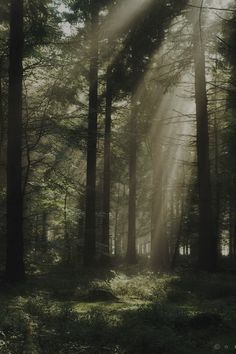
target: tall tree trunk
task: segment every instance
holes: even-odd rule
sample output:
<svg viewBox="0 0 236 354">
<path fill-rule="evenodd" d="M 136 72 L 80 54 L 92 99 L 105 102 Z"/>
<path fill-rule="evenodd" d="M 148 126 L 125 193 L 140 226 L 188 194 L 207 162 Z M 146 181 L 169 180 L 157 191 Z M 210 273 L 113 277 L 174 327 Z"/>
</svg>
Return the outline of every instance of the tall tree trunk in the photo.
<svg viewBox="0 0 236 354">
<path fill-rule="evenodd" d="M 103 262 L 108 264 L 109 260 L 109 250 L 110 228 L 109 218 L 110 212 L 110 199 L 111 177 L 111 140 L 112 108 L 112 79 L 111 74 L 112 76 L 112 70 L 110 66 L 107 71 L 106 81 L 106 102 L 105 125 L 104 150 L 104 169 L 103 192 L 103 243 L 104 247 Z"/>
<path fill-rule="evenodd" d="M 71 245 L 69 232 L 68 227 L 68 217 L 67 212 L 68 206 L 67 208 L 68 200 L 68 192 L 67 188 L 65 192 L 64 203 L 64 260 L 65 264 L 69 265 L 71 262 Z"/>
<path fill-rule="evenodd" d="M 214 218 L 215 232 L 215 236 L 217 240 L 217 245 L 220 237 L 220 232 L 221 200 L 221 185 L 220 181 L 219 162 L 220 155 L 219 142 L 219 126 L 217 116 L 218 107 L 217 82 L 217 76 L 216 74 L 215 83 L 215 89 L 214 98 L 215 102 L 214 107 L 213 126 L 214 142 L 214 177 L 215 181 L 214 186 L 215 201 L 214 202 Z M 218 71 L 218 59 L 216 59 L 216 64 L 215 68 L 217 74 Z M 218 252 L 219 254 L 219 249 Z"/>
<path fill-rule="evenodd" d="M 211 187 L 210 172 L 209 149 L 209 136 L 208 115 L 207 98 L 206 83 L 205 60 L 205 52 L 203 36 L 200 22 L 201 14 L 201 9 L 195 11 L 197 11 L 196 21 L 193 27 L 194 33 L 194 55 L 195 77 L 195 94 L 196 108 L 197 130 L 197 139 L 198 177 L 199 199 L 199 254 L 198 256 L 199 268 L 206 271 L 213 271 L 216 269 L 217 261 L 217 242 L 214 233 L 212 210 L 212 202 Z"/>
<path fill-rule="evenodd" d="M 3 89 L 2 70 L 2 63 L 0 58 L 0 181 L 1 185 L 5 188 L 6 184 L 6 152 L 4 148 L 5 134 L 5 118 L 3 104 Z"/>
<path fill-rule="evenodd" d="M 121 254 L 121 241 L 119 235 L 119 224 L 118 224 L 120 208 L 120 183 L 118 186 L 116 202 L 115 214 L 114 223 L 114 235 L 115 249 L 115 253 L 114 251 L 115 256 L 120 256 Z"/>
<path fill-rule="evenodd" d="M 10 12 L 10 42 L 9 65 L 9 87 L 8 110 L 8 134 L 7 157 L 7 247 L 6 270 L 6 279 L 9 281 L 19 281 L 23 279 L 25 274 L 24 265 L 24 251 L 23 228 L 23 209 L 22 186 L 22 97 L 22 84 L 23 72 L 22 68 L 24 39 L 23 34 L 23 0 L 12 0 Z"/>
<path fill-rule="evenodd" d="M 129 145 L 129 193 L 128 216 L 128 235 L 127 250 L 126 259 L 129 264 L 134 264 L 137 262 L 136 247 L 136 188 L 137 180 L 136 182 L 137 164 L 137 134 L 136 109 L 136 105 L 134 93 L 132 97 L 131 108 L 131 113 L 129 125 L 130 136 Z"/>
<path fill-rule="evenodd" d="M 98 40 L 97 36 L 98 30 L 98 6 L 95 0 L 91 1 L 91 49 L 90 53 L 91 57 L 90 59 L 89 88 L 89 103 L 88 126 L 87 149 L 87 168 L 86 191 L 86 204 L 85 227 L 84 257 L 84 265 L 88 266 L 95 263 L 96 253 L 96 170 L 97 148 L 97 126 L 98 104 Z"/>
<path fill-rule="evenodd" d="M 4 121 L 3 104 L 3 94 L 2 85 L 3 87 L 2 80 L 2 67 L 1 58 L 0 60 L 0 162 L 1 164 L 2 154 L 2 150 L 4 138 Z"/>
</svg>

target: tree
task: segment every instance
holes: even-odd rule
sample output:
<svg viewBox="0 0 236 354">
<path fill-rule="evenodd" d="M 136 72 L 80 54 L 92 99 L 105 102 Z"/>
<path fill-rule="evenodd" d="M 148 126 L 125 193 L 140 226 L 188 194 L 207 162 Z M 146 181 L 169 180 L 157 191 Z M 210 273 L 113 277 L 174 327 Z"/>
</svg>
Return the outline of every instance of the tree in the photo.
<svg viewBox="0 0 236 354">
<path fill-rule="evenodd" d="M 128 264 L 134 264 L 137 262 L 136 251 L 136 209 L 137 187 L 137 104 L 134 92 L 131 99 L 131 108 L 129 124 L 129 155 L 128 159 L 129 171 L 129 191 L 128 214 L 128 233 L 127 252 L 126 256 Z"/>
<path fill-rule="evenodd" d="M 103 262 L 108 263 L 109 261 L 109 249 L 110 243 L 109 245 L 110 231 L 110 209 L 111 175 L 111 136 L 112 114 L 113 87 L 112 76 L 112 67 L 109 66 L 107 70 L 106 77 L 106 96 L 105 119 L 104 146 L 104 169 L 103 192 L 103 235 L 104 253 L 104 257 Z"/>
<path fill-rule="evenodd" d="M 224 149 L 223 150 L 223 166 L 222 166 L 224 173 L 224 184 L 222 184 L 222 194 L 226 200 L 224 200 L 224 208 L 227 212 L 222 216 L 226 216 L 228 221 L 229 239 L 229 255 L 235 258 L 236 252 L 236 202 L 235 198 L 236 178 L 236 150 L 235 137 L 236 133 L 235 114 L 236 110 L 235 99 L 236 67 L 235 63 L 236 47 L 235 43 L 236 37 L 236 11 L 230 13 L 229 17 L 223 24 L 223 35 L 220 39 L 218 48 L 219 52 L 223 57 L 218 66 L 220 69 L 220 82 L 222 86 L 222 74 L 224 74 L 224 80 L 225 84 L 222 90 L 226 98 L 223 124 L 224 124 L 222 137 Z M 232 4 L 232 7 L 235 11 L 235 5 Z"/>
<path fill-rule="evenodd" d="M 91 22 L 91 32 L 90 55 L 89 84 L 89 102 L 88 125 L 87 152 L 87 170 L 86 193 L 86 204 L 85 227 L 84 261 L 84 264 L 88 266 L 94 264 L 96 253 L 96 172 L 97 150 L 97 126 L 98 104 L 98 39 L 97 35 L 98 31 L 98 25 L 99 7 L 97 1 L 95 0 L 90 2 Z"/>
<path fill-rule="evenodd" d="M 207 102 L 206 79 L 204 37 L 201 25 L 202 9 L 200 8 L 195 10 L 196 14 L 194 19 L 193 34 L 194 37 L 193 42 L 194 64 L 195 74 L 195 93 L 196 109 L 197 131 L 197 160 L 198 182 L 199 206 L 199 265 L 200 269 L 208 271 L 213 271 L 216 269 L 217 261 L 217 244 L 216 235 L 214 234 L 212 210 L 212 201 L 211 180 L 210 171 L 209 148 L 209 134 L 208 111 Z"/>
<path fill-rule="evenodd" d="M 22 178 L 22 90 L 23 70 L 22 66 L 23 56 L 24 37 L 23 32 L 23 0 L 12 0 L 10 11 L 10 36 L 9 59 L 9 86 L 8 109 L 8 131 L 7 136 L 8 140 L 7 151 L 7 247 L 6 270 L 6 279 L 9 281 L 19 281 L 23 279 L 25 275 L 24 262 L 23 218 Z"/>
</svg>

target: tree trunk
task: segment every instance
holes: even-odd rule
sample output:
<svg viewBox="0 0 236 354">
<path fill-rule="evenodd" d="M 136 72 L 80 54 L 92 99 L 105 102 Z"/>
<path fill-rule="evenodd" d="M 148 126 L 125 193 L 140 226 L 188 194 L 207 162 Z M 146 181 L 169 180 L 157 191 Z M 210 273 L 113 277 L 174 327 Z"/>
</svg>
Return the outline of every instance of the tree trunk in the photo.
<svg viewBox="0 0 236 354">
<path fill-rule="evenodd" d="M 68 227 L 67 209 L 68 199 L 68 190 L 65 191 L 64 204 L 64 260 L 65 264 L 69 265 L 71 262 L 71 245 L 69 232 Z"/>
<path fill-rule="evenodd" d="M 214 119 L 213 123 L 214 127 L 214 153 L 215 161 L 214 165 L 215 183 L 215 193 L 214 218 L 215 232 L 215 236 L 217 240 L 217 245 L 220 237 L 220 229 L 221 201 L 221 186 L 220 182 L 219 161 L 220 154 L 219 147 L 219 126 L 217 116 L 218 107 L 217 102 L 217 78 L 216 76 L 215 83 L 215 91 L 214 98 L 215 102 L 214 111 Z M 216 59 L 216 67 L 215 69 L 217 73 L 218 67 L 218 59 Z M 219 254 L 219 250 L 217 250 L 218 252 Z"/>
<path fill-rule="evenodd" d="M 5 117 L 3 103 L 3 89 L 2 70 L 2 63 L 0 58 L 0 181 L 1 187 L 5 188 L 6 184 L 6 151 L 4 147 L 5 135 Z"/>
<path fill-rule="evenodd" d="M 2 159 L 2 152 L 4 137 L 4 121 L 3 104 L 3 100 L 2 83 L 2 67 L 1 58 L 0 61 L 0 163 Z"/>
<path fill-rule="evenodd" d="M 231 195 L 229 198 L 229 255 L 231 258 L 235 256 L 235 231 L 236 224 L 235 219 L 234 204 Z"/>
<path fill-rule="evenodd" d="M 110 228 L 109 218 L 110 212 L 110 199 L 111 177 L 111 140 L 112 108 L 112 80 L 111 76 L 112 72 L 110 66 L 107 71 L 106 96 L 106 104 L 105 127 L 104 150 L 104 169 L 103 192 L 103 243 L 104 247 L 103 262 L 105 263 L 109 263 L 109 250 Z"/>
<path fill-rule="evenodd" d="M 163 185 L 163 177 L 159 175 L 159 181 L 157 180 L 158 176 L 157 177 L 157 172 L 154 171 L 153 182 L 153 192 L 152 219 L 151 224 L 152 222 L 151 243 L 151 261 L 152 267 L 154 271 L 166 271 L 170 269 L 170 258 L 168 241 L 165 228 L 165 223 L 164 221 L 165 217 L 164 208 Z"/>
<path fill-rule="evenodd" d="M 233 241 L 233 257 L 235 257 L 236 255 L 236 220 L 234 223 Z"/>
<path fill-rule="evenodd" d="M 196 16 L 196 22 L 193 27 L 194 31 L 194 55 L 195 77 L 195 94 L 196 108 L 197 130 L 197 138 L 198 178 L 199 200 L 199 254 L 198 256 L 199 268 L 206 271 L 213 271 L 216 269 L 217 261 L 217 245 L 216 238 L 214 234 L 212 210 L 212 202 L 211 189 L 210 172 L 209 149 L 209 136 L 208 115 L 207 100 L 206 83 L 205 60 L 205 51 L 203 42 L 202 33 L 199 17 L 201 10 L 195 10 L 198 12 L 199 16 Z"/>
<path fill-rule="evenodd" d="M 134 264 L 137 262 L 136 249 L 136 188 L 137 180 L 136 182 L 137 164 L 137 131 L 136 112 L 136 108 L 135 99 L 133 94 L 131 105 L 131 113 L 129 125 L 130 136 L 129 147 L 129 193 L 128 216 L 128 233 L 127 252 L 126 257 L 128 264 Z"/>
<path fill-rule="evenodd" d="M 88 126 L 87 149 L 87 167 L 86 190 L 86 204 L 85 227 L 84 257 L 84 265 L 88 266 L 95 264 L 96 252 L 96 170 L 97 148 L 97 125 L 98 103 L 98 40 L 97 36 L 98 28 L 98 7 L 95 1 L 91 1 L 91 45 L 91 51 L 89 81 L 89 103 Z"/>
<path fill-rule="evenodd" d="M 22 90 L 22 84 L 23 72 L 22 68 L 24 39 L 23 34 L 23 0 L 12 0 L 10 14 L 10 42 L 9 65 L 9 86 L 8 109 L 8 134 L 7 157 L 7 248 L 6 271 L 6 279 L 9 281 L 19 281 L 23 279 L 25 274 L 24 265 L 23 217 L 22 179 Z"/>
<path fill-rule="evenodd" d="M 114 251 L 115 256 L 120 256 L 121 254 L 121 241 L 119 235 L 119 224 L 118 224 L 120 209 L 120 183 L 118 186 L 116 202 L 115 214 L 114 223 L 114 237 L 115 249 L 115 253 Z"/>
<path fill-rule="evenodd" d="M 179 223 L 177 235 L 174 251 L 172 257 L 171 265 L 171 269 L 174 270 L 176 266 L 177 259 L 179 255 L 179 251 L 180 247 L 182 234 L 183 230 L 184 214 L 184 205 L 183 198 L 181 204 L 181 209 L 179 213 L 178 212 L 179 221 L 178 221 Z"/>
</svg>

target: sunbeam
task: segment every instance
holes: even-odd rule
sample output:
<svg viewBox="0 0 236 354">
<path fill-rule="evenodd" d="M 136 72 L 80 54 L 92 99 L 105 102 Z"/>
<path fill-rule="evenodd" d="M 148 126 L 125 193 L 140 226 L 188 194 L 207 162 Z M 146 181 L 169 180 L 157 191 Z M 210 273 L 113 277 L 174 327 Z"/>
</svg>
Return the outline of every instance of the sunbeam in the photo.
<svg viewBox="0 0 236 354">
<path fill-rule="evenodd" d="M 100 38 L 105 38 L 111 40 L 118 36 L 120 32 L 125 31 L 126 27 L 132 25 L 132 23 L 140 14 L 145 12 L 145 11 L 151 4 L 154 0 L 122 0 L 118 5 L 112 8 L 108 11 L 108 15 L 101 27 L 100 32 Z"/>
</svg>

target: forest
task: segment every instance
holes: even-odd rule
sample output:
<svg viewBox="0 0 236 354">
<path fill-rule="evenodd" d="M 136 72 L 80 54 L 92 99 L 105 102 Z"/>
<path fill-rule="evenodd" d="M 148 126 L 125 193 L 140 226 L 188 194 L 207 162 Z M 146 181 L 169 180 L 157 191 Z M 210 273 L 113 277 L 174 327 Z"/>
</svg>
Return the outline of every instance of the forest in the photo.
<svg viewBox="0 0 236 354">
<path fill-rule="evenodd" d="M 0 354 L 187 354 L 236 353 L 236 14 L 236 0 L 0 0 L 0 305 Z"/>
</svg>

